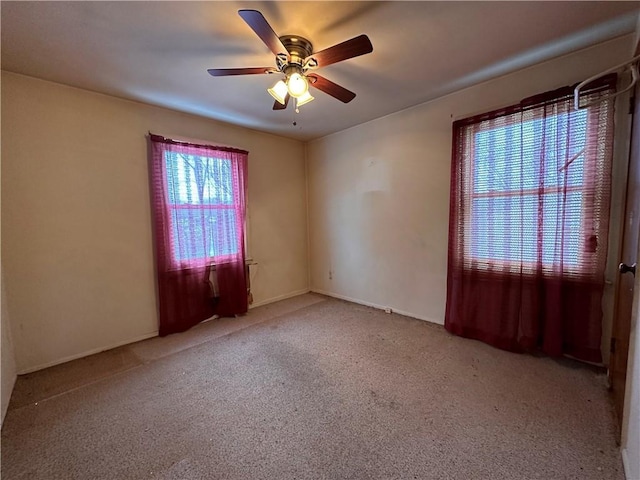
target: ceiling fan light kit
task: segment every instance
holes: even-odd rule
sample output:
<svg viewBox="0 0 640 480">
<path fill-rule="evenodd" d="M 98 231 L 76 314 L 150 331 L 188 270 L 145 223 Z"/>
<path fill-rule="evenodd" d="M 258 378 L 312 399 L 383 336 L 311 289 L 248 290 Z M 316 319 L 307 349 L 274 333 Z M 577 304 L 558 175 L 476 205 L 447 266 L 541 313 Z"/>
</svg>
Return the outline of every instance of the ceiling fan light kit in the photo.
<svg viewBox="0 0 640 480">
<path fill-rule="evenodd" d="M 258 74 L 282 73 L 285 77 L 266 91 L 275 99 L 273 110 L 285 110 L 290 97 L 295 98 L 295 109 L 315 99 L 309 92 L 309 86 L 324 92 L 346 104 L 355 98 L 356 94 L 314 72 L 315 69 L 372 52 L 373 48 L 369 38 L 364 34 L 318 52 L 313 52 L 313 44 L 303 37 L 292 35 L 278 36 L 260 12 L 256 10 L 239 10 L 239 14 L 243 19 L 275 55 L 276 68 L 268 67 L 235 68 L 225 69 L 209 69 L 208 73 L 214 76 L 247 75 Z"/>
</svg>

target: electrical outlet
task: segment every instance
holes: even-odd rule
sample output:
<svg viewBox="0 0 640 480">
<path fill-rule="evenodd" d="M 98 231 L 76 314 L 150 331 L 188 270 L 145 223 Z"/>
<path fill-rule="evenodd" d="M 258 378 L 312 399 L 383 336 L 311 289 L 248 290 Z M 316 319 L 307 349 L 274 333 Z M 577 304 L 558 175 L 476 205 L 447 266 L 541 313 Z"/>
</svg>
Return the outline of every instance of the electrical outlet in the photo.
<svg viewBox="0 0 640 480">
<path fill-rule="evenodd" d="M 387 307 L 384 309 L 385 313 L 390 314 L 392 313 L 392 309 L 388 307 Z"/>
</svg>

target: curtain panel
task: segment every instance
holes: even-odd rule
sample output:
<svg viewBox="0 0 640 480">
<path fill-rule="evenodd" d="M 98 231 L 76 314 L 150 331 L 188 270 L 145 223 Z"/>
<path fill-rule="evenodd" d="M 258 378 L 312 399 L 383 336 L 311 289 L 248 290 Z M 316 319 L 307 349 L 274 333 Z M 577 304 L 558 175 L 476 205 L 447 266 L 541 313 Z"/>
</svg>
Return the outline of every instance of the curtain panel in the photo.
<svg viewBox="0 0 640 480">
<path fill-rule="evenodd" d="M 183 331 L 214 315 L 229 316 L 246 313 L 248 306 L 244 240 L 245 236 L 247 170 L 248 152 L 231 148 L 180 142 L 150 133 L 149 138 L 150 183 L 157 276 L 160 336 Z"/>
<path fill-rule="evenodd" d="M 454 122 L 453 131 L 447 294 L 445 328 L 454 334 L 483 341 L 496 347 L 515 352 L 540 351 L 552 356 L 567 354 L 590 362 L 601 362 L 602 301 L 609 221 L 613 127 L 613 101 L 606 98 L 615 91 L 616 75 L 611 75 L 591 85 L 584 93 L 583 102 L 602 101 L 588 108 L 575 111 L 573 107 L 573 87 L 566 87 L 529 98 L 514 106 Z"/>
</svg>

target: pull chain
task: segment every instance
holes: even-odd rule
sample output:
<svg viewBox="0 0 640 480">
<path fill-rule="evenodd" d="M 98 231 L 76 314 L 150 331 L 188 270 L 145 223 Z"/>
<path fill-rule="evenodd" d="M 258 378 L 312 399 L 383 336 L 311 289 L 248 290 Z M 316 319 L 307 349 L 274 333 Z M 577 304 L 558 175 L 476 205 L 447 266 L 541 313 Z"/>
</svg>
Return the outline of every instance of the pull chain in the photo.
<svg viewBox="0 0 640 480">
<path fill-rule="evenodd" d="M 299 113 L 299 109 L 297 105 L 297 100 L 294 96 L 293 100 L 294 102 L 294 112 L 296 112 L 292 115 L 293 119 L 292 124 L 294 127 L 297 126 L 297 123 L 295 115 Z"/>
</svg>

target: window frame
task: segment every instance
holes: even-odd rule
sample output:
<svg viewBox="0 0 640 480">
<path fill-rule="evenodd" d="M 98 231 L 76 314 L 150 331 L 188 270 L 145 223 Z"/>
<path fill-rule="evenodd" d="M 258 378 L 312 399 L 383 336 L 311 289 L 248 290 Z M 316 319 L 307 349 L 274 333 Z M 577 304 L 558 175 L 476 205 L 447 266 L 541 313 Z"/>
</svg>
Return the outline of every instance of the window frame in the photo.
<svg viewBox="0 0 640 480">
<path fill-rule="evenodd" d="M 452 194 L 454 176 L 457 172 L 457 188 L 459 195 L 466 195 L 467 202 L 464 208 L 469 209 L 469 214 L 464 216 L 464 224 L 456 226 L 452 222 L 458 222 L 454 215 L 454 199 L 452 195 L 450 236 L 456 235 L 461 226 L 467 241 L 455 240 L 463 245 L 463 253 L 462 268 L 484 272 L 499 271 L 503 273 L 531 274 L 539 273 L 541 267 L 539 263 L 518 258 L 510 259 L 477 256 L 474 251 L 478 244 L 474 232 L 474 201 L 479 198 L 504 198 L 513 197 L 524 198 L 528 195 L 537 197 L 541 192 L 538 188 L 523 190 L 498 190 L 479 193 L 475 192 L 477 162 L 476 147 L 476 135 L 483 130 L 497 128 L 492 123 L 478 128 L 483 122 L 505 117 L 504 127 L 522 125 L 533 118 L 524 119 L 522 115 L 541 106 L 560 104 L 573 97 L 573 87 L 564 87 L 554 91 L 534 96 L 524 100 L 519 104 L 456 121 L 453 126 L 452 173 Z M 587 209 L 589 205 L 586 199 L 589 194 L 589 185 L 592 180 L 587 177 L 587 172 L 583 171 L 580 186 L 567 186 L 561 185 L 544 187 L 543 194 L 581 192 L 580 225 L 578 256 L 575 263 L 562 263 L 562 273 L 573 277 L 590 276 L 589 272 L 583 272 L 584 257 L 591 254 Z M 566 163 L 567 167 L 582 155 L 586 157 L 589 153 L 587 147 L 589 135 L 593 135 L 594 113 L 588 107 L 585 122 L 585 147 L 571 157 Z M 604 91 L 615 90 L 616 75 L 609 75 L 590 87 L 588 94 L 596 94 Z M 546 275 L 559 273 L 556 262 L 543 262 L 542 273 Z M 509 122 L 507 116 L 521 115 L 518 122 Z M 534 114 L 534 117 L 546 118 L 541 114 Z M 458 161 L 464 168 L 454 164 Z M 573 110 L 567 110 L 566 114 L 571 114 Z M 470 126 L 469 133 L 464 132 Z"/>
<path fill-rule="evenodd" d="M 488 270 L 498 265 L 502 270 L 520 272 L 535 272 L 538 268 L 537 262 L 520 259 L 508 259 L 496 257 L 481 257 L 474 254 L 474 248 L 477 244 L 476 238 L 473 234 L 476 227 L 477 216 L 474 216 L 474 200 L 481 198 L 502 198 L 515 197 L 522 198 L 529 197 L 534 198 L 540 195 L 549 195 L 574 192 L 580 192 L 583 196 L 580 214 L 580 242 L 578 248 L 578 257 L 575 267 L 571 264 L 563 264 L 566 273 L 575 274 L 581 273 L 579 267 L 582 263 L 582 258 L 585 254 L 585 208 L 584 193 L 587 187 L 583 171 L 581 184 L 572 186 L 545 186 L 542 190 L 538 188 L 531 188 L 524 190 L 493 190 L 489 192 L 476 193 L 474 187 L 479 155 L 476 154 L 476 146 L 475 137 L 479 132 L 495 129 L 495 127 L 487 126 L 469 135 L 466 141 L 470 143 L 469 152 L 469 177 L 471 186 L 469 197 L 469 205 L 471 213 L 466 219 L 465 231 L 471 232 L 471 241 L 466 245 L 465 255 L 476 268 Z M 567 161 L 564 169 L 581 156 L 586 155 L 586 147 L 581 150 Z M 531 119 L 524 120 L 520 120 L 508 123 L 498 128 L 516 127 Z M 543 262 L 542 267 L 543 271 L 553 271 L 553 262 Z M 588 126 L 591 113 L 587 111 L 585 122 Z M 506 117 L 518 113 L 513 112 L 501 116 Z M 509 232 L 503 231 L 503 239 Z M 585 138 L 589 130 L 585 129 Z M 484 160 L 490 161 L 490 157 Z"/>
<path fill-rule="evenodd" d="M 247 195 L 248 151 L 226 146 L 219 146 L 188 140 L 176 140 L 149 132 L 150 175 L 154 186 L 151 191 L 152 211 L 154 218 L 154 237 L 157 244 L 158 267 L 164 271 L 199 270 L 225 264 L 232 264 L 240 261 L 245 262 L 246 253 Z M 174 232 L 179 217 L 178 213 L 187 210 L 195 210 L 202 213 L 203 217 L 212 212 L 230 210 L 235 212 L 234 218 L 228 222 L 230 237 L 236 252 L 219 255 L 192 256 L 187 259 L 180 259 L 176 250 L 176 236 Z M 171 161 L 171 156 L 185 156 L 184 160 L 191 156 L 200 159 L 229 162 L 230 193 L 231 203 L 206 203 L 212 196 L 198 195 L 204 197 L 201 204 L 181 204 L 178 190 L 171 190 L 179 186 L 177 166 L 175 170 L 168 165 Z M 210 251 L 205 245 L 204 252 Z M 183 181 L 190 182 L 187 176 Z"/>
<path fill-rule="evenodd" d="M 239 221 L 237 217 L 239 193 L 234 186 L 238 183 L 233 181 L 233 177 L 235 176 L 233 166 L 231 168 L 230 184 L 231 196 L 233 200 L 231 204 L 218 203 L 214 204 L 201 202 L 200 204 L 184 203 L 173 203 L 170 195 L 169 178 L 169 166 L 170 162 L 168 156 L 173 155 L 184 155 L 183 153 L 173 151 L 168 149 L 163 152 L 163 160 L 165 164 L 164 170 L 165 174 L 163 179 L 166 193 L 165 198 L 165 203 L 166 207 L 169 211 L 169 218 L 170 224 L 169 231 L 170 255 L 172 263 L 176 269 L 182 269 L 192 264 L 205 262 L 212 266 L 219 264 L 232 262 L 238 255 L 242 246 L 238 244 L 235 252 L 221 255 L 191 257 L 183 259 L 177 259 L 175 245 L 176 245 L 175 232 L 177 228 L 174 223 L 178 217 L 172 213 L 182 210 L 196 210 L 201 212 L 219 210 L 231 210 L 235 212 L 235 222 Z M 216 161 L 225 161 L 232 164 L 233 160 L 216 157 L 215 155 L 207 155 L 203 154 L 191 154 L 199 159 L 205 158 Z"/>
</svg>

